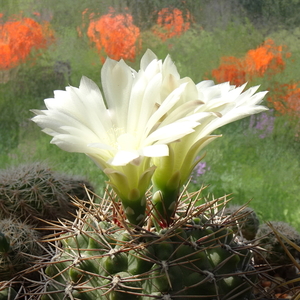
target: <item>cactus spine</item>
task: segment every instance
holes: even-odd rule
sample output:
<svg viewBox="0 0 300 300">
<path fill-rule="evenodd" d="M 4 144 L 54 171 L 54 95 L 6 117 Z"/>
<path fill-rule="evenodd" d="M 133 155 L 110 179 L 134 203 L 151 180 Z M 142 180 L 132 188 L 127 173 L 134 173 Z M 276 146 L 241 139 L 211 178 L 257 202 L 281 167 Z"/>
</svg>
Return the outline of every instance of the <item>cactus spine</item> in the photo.
<svg viewBox="0 0 300 300">
<path fill-rule="evenodd" d="M 240 242 L 236 237 L 228 224 L 226 218 L 215 213 L 225 198 L 210 201 L 199 206 L 194 203 L 200 199 L 193 201 L 190 194 L 186 199 L 186 203 L 182 198 L 174 218 L 172 224 L 158 232 L 151 224 L 151 208 L 147 222 L 143 227 L 129 225 L 122 217 L 117 218 L 119 207 L 116 203 L 116 196 L 111 192 L 108 197 L 115 199 L 112 203 L 103 198 L 98 205 L 93 202 L 87 207 L 80 200 L 77 205 L 80 209 L 77 220 L 67 225 L 63 222 L 59 230 L 63 232 L 56 240 L 56 254 L 51 263 L 45 270 L 46 291 L 40 293 L 41 300 L 60 299 L 67 297 L 79 299 L 139 300 L 166 299 L 171 300 L 195 298 L 224 300 L 233 299 L 253 299 L 253 288 L 257 279 L 253 267 L 251 246 Z M 192 205 L 187 204 L 192 201 Z"/>
<path fill-rule="evenodd" d="M 31 163 L 0 171 L 0 218 L 6 218 L 12 215 L 22 220 L 30 221 L 35 224 L 39 223 L 38 218 L 45 220 L 55 220 L 58 218 L 71 218 L 71 213 L 75 213 L 75 208 L 70 200 L 70 196 L 76 196 L 82 199 L 86 199 L 86 192 L 83 185 L 85 185 L 90 189 L 92 189 L 91 185 L 82 178 L 60 174 L 53 171 L 43 163 Z"/>
<path fill-rule="evenodd" d="M 38 260 L 37 258 L 42 255 L 43 251 L 42 248 L 38 242 L 40 236 L 37 231 L 33 229 L 30 225 L 11 218 L 0 220 L 0 281 L 9 280 L 16 276 L 19 271 L 25 270 L 28 268 Z"/>
<path fill-rule="evenodd" d="M 239 235 L 243 238 L 250 241 L 254 239 L 256 235 L 259 228 L 260 221 L 257 215 L 253 209 L 245 206 L 231 205 L 224 210 L 223 214 L 227 216 L 235 223 L 235 225 L 232 229 Z"/>
</svg>

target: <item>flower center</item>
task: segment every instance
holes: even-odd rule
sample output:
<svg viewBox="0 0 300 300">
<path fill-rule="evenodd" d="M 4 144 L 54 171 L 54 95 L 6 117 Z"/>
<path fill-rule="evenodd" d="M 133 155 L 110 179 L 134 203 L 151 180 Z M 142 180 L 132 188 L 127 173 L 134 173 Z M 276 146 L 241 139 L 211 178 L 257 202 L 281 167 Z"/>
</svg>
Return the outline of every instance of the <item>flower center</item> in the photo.
<svg viewBox="0 0 300 300">
<path fill-rule="evenodd" d="M 117 146 L 118 150 L 128 150 L 137 149 L 137 140 L 135 136 L 129 133 L 126 133 L 119 135 L 117 139 Z"/>
</svg>

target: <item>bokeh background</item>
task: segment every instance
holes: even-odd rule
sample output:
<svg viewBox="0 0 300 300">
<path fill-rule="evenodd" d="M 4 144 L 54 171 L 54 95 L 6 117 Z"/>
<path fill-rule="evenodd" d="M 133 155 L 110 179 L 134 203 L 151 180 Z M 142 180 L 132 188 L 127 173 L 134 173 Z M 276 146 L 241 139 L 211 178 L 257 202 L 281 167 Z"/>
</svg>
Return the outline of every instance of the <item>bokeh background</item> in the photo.
<svg viewBox="0 0 300 300">
<path fill-rule="evenodd" d="M 53 90 L 63 89 L 68 85 L 78 86 L 82 75 L 92 78 L 101 88 L 100 75 L 101 68 L 107 56 L 117 60 L 122 59 L 135 69 L 139 69 L 139 60 L 147 48 L 153 50 L 161 60 L 170 54 L 182 76 L 189 76 L 196 82 L 212 78 L 216 83 L 229 81 L 236 86 L 248 81 L 248 86 L 260 85 L 260 90 L 268 90 L 264 105 L 269 106 L 269 111 L 228 125 L 217 132 L 224 135 L 206 148 L 206 156 L 194 170 L 189 189 L 193 191 L 207 184 L 204 194 L 210 197 L 219 197 L 230 193 L 234 204 L 243 204 L 250 200 L 249 206 L 253 207 L 262 220 L 275 220 L 286 221 L 300 231 L 300 125 L 299 121 L 300 107 L 300 0 L 126 0 L 101 1 L 97 0 L 0 0 L 0 168 L 4 169 L 24 163 L 40 161 L 48 163 L 54 170 L 84 176 L 96 186 L 98 194 L 104 190 L 106 177 L 84 154 L 66 153 L 49 143 L 51 138 L 42 133 L 30 119 L 33 115 L 29 109 L 43 109 L 43 99 L 53 97 Z"/>
</svg>

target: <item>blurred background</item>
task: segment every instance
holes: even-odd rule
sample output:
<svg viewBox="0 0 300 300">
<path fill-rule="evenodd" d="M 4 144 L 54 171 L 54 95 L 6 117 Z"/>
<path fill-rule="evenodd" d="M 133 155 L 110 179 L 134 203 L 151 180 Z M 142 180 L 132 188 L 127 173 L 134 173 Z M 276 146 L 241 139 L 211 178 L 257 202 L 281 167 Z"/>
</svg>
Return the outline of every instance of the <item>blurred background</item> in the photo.
<svg viewBox="0 0 300 300">
<path fill-rule="evenodd" d="M 83 154 L 66 153 L 50 143 L 51 138 L 43 133 L 30 119 L 33 115 L 29 109 L 43 109 L 43 99 L 53 97 L 53 90 L 63 89 L 68 85 L 78 86 L 82 75 L 89 77 L 101 87 L 100 76 L 101 67 L 107 56 L 117 60 L 122 59 L 135 69 L 139 69 L 139 60 L 148 47 L 162 60 L 170 53 L 182 77 L 189 76 L 197 83 L 202 80 L 211 79 L 217 83 L 227 81 L 237 86 L 248 81 L 247 87 L 260 84 L 260 90 L 268 90 L 264 105 L 270 107 L 269 111 L 228 125 L 216 133 L 222 133 L 223 137 L 216 140 L 206 148 L 206 156 L 194 170 L 189 189 L 193 191 L 207 184 L 204 194 L 216 197 L 231 194 L 234 204 L 243 204 L 250 200 L 249 206 L 255 209 L 263 221 L 272 220 L 286 221 L 300 231 L 300 150 L 300 17 L 300 0 L 124 0 L 101 1 L 97 0 L 0 0 L 0 168 L 4 169 L 24 163 L 40 161 L 48 163 L 53 169 L 71 174 L 84 176 L 97 187 L 97 192 L 101 193 L 105 185 L 106 176 Z"/>
</svg>

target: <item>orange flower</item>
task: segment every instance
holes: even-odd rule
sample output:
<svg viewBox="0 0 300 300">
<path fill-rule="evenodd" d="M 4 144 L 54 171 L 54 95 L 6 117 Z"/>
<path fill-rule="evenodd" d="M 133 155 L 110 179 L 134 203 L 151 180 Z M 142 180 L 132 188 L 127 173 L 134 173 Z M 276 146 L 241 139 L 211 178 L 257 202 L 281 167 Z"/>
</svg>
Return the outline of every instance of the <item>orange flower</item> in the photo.
<svg viewBox="0 0 300 300">
<path fill-rule="evenodd" d="M 121 58 L 130 60 L 134 60 L 137 50 L 140 46 L 140 39 L 139 41 L 140 32 L 139 28 L 133 24 L 133 19 L 131 15 L 127 13 L 121 14 L 116 14 L 112 8 L 110 13 L 103 16 L 95 20 L 91 20 L 87 32 L 87 34 L 91 41 L 95 43 L 99 53 L 104 49 L 105 53 L 113 59 L 116 60 L 120 60 Z"/>
<path fill-rule="evenodd" d="M 235 57 L 231 56 L 229 57 L 225 57 L 221 58 L 221 64 L 218 69 L 216 69 L 212 70 L 212 74 L 217 81 L 218 82 L 225 82 L 229 81 L 233 84 L 237 85 L 237 86 L 241 85 L 246 81 L 245 76 L 246 78 L 246 74 L 243 61 Z"/>
<path fill-rule="evenodd" d="M 175 36 L 179 36 L 190 28 L 190 21 L 185 21 L 183 16 L 182 11 L 176 8 L 172 9 L 168 8 L 164 8 L 158 12 L 157 26 L 153 27 L 153 32 L 163 40 L 165 40 Z M 191 20 L 191 16 L 189 12 L 188 12 L 186 16 L 186 20 Z"/>
<path fill-rule="evenodd" d="M 53 38 L 53 34 L 46 22 L 43 26 L 39 24 L 32 19 L 28 18 L 24 18 L 19 20 L 10 20 L 3 24 L 0 24 L 0 69 L 9 69 L 17 65 L 22 62 L 26 59 L 33 48 L 38 49 L 47 47 L 47 41 L 46 36 L 51 36 L 51 40 Z"/>
<path fill-rule="evenodd" d="M 276 46 L 273 40 L 269 39 L 264 42 L 263 45 L 255 49 L 248 51 L 245 57 L 246 71 L 251 76 L 263 76 L 267 70 L 271 69 L 275 72 L 272 74 L 282 71 L 285 65 L 282 55 L 283 53 L 283 46 Z"/>
<path fill-rule="evenodd" d="M 234 84 L 239 85 L 242 83 L 255 77 L 261 77 L 265 75 L 268 70 L 269 73 L 271 69 L 272 70 L 271 74 L 277 73 L 283 70 L 285 66 L 285 63 L 283 57 L 284 53 L 286 58 L 290 56 L 290 53 L 286 53 L 284 50 L 284 46 L 276 46 L 273 40 L 268 39 L 258 48 L 249 50 L 243 58 L 227 57 L 222 57 L 220 66 L 212 71 L 212 75 L 215 77 L 218 82 L 230 81 Z"/>
<path fill-rule="evenodd" d="M 283 115 L 288 115 L 292 117 L 300 117 L 300 82 L 295 82 L 297 83 L 292 83 L 280 85 L 275 89 L 275 93 L 272 94 L 277 96 L 275 97 L 277 98 L 272 97 L 268 97 L 267 99 L 272 105 L 275 109 L 278 112 Z"/>
</svg>

